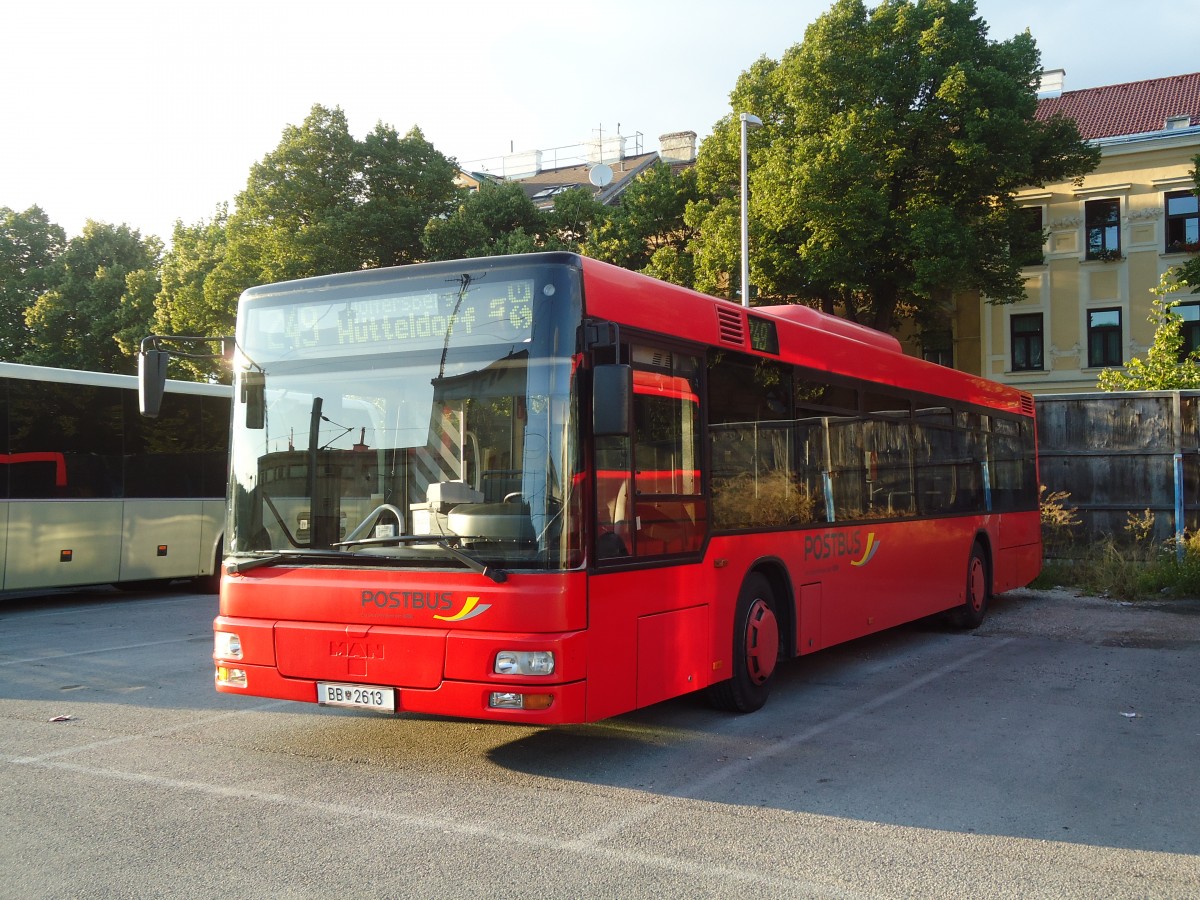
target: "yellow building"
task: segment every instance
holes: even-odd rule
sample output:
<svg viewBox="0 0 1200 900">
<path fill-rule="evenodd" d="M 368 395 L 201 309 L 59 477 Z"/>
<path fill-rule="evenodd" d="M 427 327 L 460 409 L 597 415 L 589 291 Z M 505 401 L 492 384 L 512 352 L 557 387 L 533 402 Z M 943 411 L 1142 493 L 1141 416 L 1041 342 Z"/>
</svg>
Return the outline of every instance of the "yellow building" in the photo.
<svg viewBox="0 0 1200 900">
<path fill-rule="evenodd" d="M 1095 390 L 1098 373 L 1144 354 L 1153 339 L 1153 327 L 1148 321 L 1154 289 L 1165 270 L 1185 262 L 1200 249 L 1200 211 L 1191 173 L 1200 147 L 1200 77 L 1199 73 L 1074 91 L 1049 90 L 1040 96 L 1038 118 L 1061 114 L 1075 119 L 1082 137 L 1102 148 L 1102 163 L 1078 185 L 1063 182 L 1023 191 L 1017 197 L 1032 227 L 1047 232 L 1042 255 L 1024 267 L 1026 299 L 1004 306 L 961 297 L 954 316 L 953 365 L 1039 394 Z M 1185 319 L 1185 336 L 1191 347 L 1200 346 L 1200 294 L 1180 305 Z M 1043 88 L 1061 84 L 1062 70 L 1056 70 L 1043 79 Z"/>
</svg>

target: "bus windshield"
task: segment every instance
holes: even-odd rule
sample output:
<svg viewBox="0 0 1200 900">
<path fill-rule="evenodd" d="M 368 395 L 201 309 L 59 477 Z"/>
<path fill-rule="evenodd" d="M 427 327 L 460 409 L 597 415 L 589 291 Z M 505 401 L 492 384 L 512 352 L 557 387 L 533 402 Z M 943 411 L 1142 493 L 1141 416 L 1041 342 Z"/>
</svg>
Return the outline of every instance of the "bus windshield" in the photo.
<svg viewBox="0 0 1200 900">
<path fill-rule="evenodd" d="M 557 569 L 575 565 L 578 525 L 569 521 L 577 455 L 574 359 L 580 315 L 578 273 L 568 265 L 540 263 L 501 267 L 482 261 L 426 268 L 417 275 L 385 270 L 295 282 L 246 292 L 239 313 L 238 407 L 234 415 L 231 458 L 230 551 L 233 556 L 263 556 L 370 565 L 460 566 L 463 560 L 508 569 Z"/>
</svg>

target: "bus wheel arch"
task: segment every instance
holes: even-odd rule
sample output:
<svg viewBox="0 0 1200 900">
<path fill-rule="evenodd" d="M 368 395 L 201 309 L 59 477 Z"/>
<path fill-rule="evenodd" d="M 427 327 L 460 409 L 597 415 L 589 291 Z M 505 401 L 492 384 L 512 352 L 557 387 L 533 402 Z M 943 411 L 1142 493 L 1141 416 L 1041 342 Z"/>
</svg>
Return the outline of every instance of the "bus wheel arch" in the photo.
<svg viewBox="0 0 1200 900">
<path fill-rule="evenodd" d="M 767 565 L 749 572 L 742 583 L 735 607 L 732 634 L 732 676 L 710 686 L 707 693 L 710 704 L 720 709 L 742 713 L 752 712 L 762 707 L 768 698 L 774 673 L 780 660 L 791 645 L 791 623 L 794 619 L 786 587 L 778 571 Z"/>
<path fill-rule="evenodd" d="M 953 627 L 969 630 L 977 628 L 982 624 L 987 612 L 992 593 L 992 560 L 989 543 L 986 534 L 980 534 L 974 539 L 968 559 L 963 604 L 949 611 L 949 621 Z"/>
<path fill-rule="evenodd" d="M 213 594 L 219 593 L 222 571 L 224 551 L 223 535 L 220 535 L 216 543 L 213 558 L 213 569 L 210 574 L 197 576 L 195 583 L 199 592 Z"/>
</svg>

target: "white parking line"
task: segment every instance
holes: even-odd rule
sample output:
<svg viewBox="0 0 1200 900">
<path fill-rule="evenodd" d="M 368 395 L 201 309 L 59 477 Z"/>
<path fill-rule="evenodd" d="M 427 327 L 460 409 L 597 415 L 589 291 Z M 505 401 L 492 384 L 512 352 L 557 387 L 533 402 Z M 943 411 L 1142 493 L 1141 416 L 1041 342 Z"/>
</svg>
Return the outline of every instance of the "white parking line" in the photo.
<svg viewBox="0 0 1200 900">
<path fill-rule="evenodd" d="M 90 648 L 86 650 L 48 654 L 40 656 L 15 659 L 0 660 L 0 666 L 6 666 L 24 664 L 35 664 L 62 659 L 91 655 L 132 650 L 164 645 L 195 642 L 195 638 L 182 638 L 176 639 L 103 647 Z"/>
<path fill-rule="evenodd" d="M 648 796 L 628 814 L 569 840 L 524 833 L 508 826 L 415 815 L 361 805 L 308 799 L 287 794 L 242 788 L 225 784 L 122 771 L 67 761 L 66 757 L 117 744 L 184 731 L 234 716 L 284 705 L 286 701 L 275 701 L 250 709 L 218 715 L 151 732 L 100 741 L 36 756 L 9 760 L 13 764 L 67 771 L 85 776 L 230 799 L 305 810 L 331 816 L 385 822 L 423 833 L 433 830 L 508 844 L 519 843 L 539 849 L 587 858 L 641 865 L 691 878 L 716 879 L 776 891 L 793 892 L 800 888 L 807 896 L 863 898 L 864 894 L 817 881 L 785 879 L 726 864 L 698 862 L 665 855 L 633 850 L 627 843 L 609 847 L 600 846 L 680 800 L 696 801 L 723 782 L 739 777 L 766 759 L 779 756 L 828 731 L 851 724 L 858 719 L 1009 645 L 1015 638 L 988 641 L 980 648 L 842 713 L 755 751 L 752 758 L 723 765 L 719 770 L 662 798 Z"/>
</svg>

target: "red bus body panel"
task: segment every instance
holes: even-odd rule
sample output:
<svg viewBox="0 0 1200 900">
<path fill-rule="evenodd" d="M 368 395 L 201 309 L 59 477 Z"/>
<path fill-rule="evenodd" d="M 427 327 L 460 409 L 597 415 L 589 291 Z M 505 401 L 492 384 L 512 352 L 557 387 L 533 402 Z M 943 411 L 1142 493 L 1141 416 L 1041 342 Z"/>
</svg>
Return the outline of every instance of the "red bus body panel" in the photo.
<svg viewBox="0 0 1200 900">
<path fill-rule="evenodd" d="M 1042 556 L 1039 514 L 1035 511 L 825 525 L 757 533 L 710 535 L 707 521 L 661 550 L 689 555 L 606 571 L 603 567 L 551 573 L 514 572 L 501 584 L 469 571 L 260 567 L 224 577 L 215 631 L 237 633 L 243 657 L 216 662 L 246 671 L 246 688 L 218 684 L 218 690 L 316 703 L 318 681 L 389 686 L 397 691 L 396 711 L 540 724 L 596 721 L 686 693 L 730 677 L 735 603 L 747 573 L 759 566 L 777 573 L 789 644 L 799 656 L 963 604 L 970 551 L 977 540 L 988 546 L 993 590 L 1000 592 L 1026 584 L 1038 574 Z M 585 315 L 708 347 L 725 347 L 753 355 L 748 316 L 773 321 L 783 353 L 757 354 L 812 369 L 1032 417 L 1033 398 L 1015 389 L 903 355 L 894 339 L 802 307 L 747 309 L 582 257 Z M 556 670 L 549 676 L 499 676 L 493 668 L 499 650 L 549 650 L 555 654 Z M 546 709 L 490 709 L 487 698 L 496 691 L 525 691 L 551 696 Z M 593 472 L 583 477 L 584 509 L 616 501 L 613 473 Z M 641 374 L 634 390 L 692 397 L 682 380 Z"/>
</svg>

